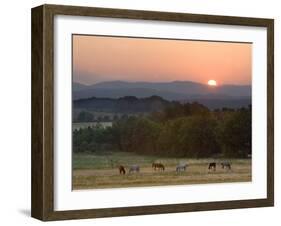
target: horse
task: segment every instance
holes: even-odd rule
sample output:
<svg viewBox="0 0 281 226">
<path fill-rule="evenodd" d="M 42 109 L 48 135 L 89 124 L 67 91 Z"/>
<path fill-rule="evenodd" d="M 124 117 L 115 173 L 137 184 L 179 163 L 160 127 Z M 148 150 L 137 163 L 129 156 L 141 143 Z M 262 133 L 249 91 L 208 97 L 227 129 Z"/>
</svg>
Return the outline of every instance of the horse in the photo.
<svg viewBox="0 0 281 226">
<path fill-rule="evenodd" d="M 188 166 L 188 164 L 179 164 L 178 166 L 177 164 L 176 171 L 176 172 L 185 171 L 186 171 L 186 169 Z"/>
<path fill-rule="evenodd" d="M 165 168 L 163 164 L 161 163 L 152 163 L 152 168 L 154 168 L 154 170 L 159 169 L 163 171 L 165 170 Z"/>
<path fill-rule="evenodd" d="M 138 173 L 140 171 L 140 167 L 137 165 L 132 165 L 129 170 L 129 173 L 136 172 Z"/>
<path fill-rule="evenodd" d="M 126 173 L 125 167 L 121 165 L 117 168 L 119 169 L 119 174 L 121 174 L 125 175 Z"/>
<path fill-rule="evenodd" d="M 215 171 L 216 171 L 216 162 L 212 162 L 210 163 L 209 164 L 208 168 L 209 170 L 212 169 Z"/>
<path fill-rule="evenodd" d="M 231 163 L 229 162 L 222 162 L 221 165 L 222 169 L 225 169 L 226 168 L 230 170 L 231 168 Z"/>
</svg>

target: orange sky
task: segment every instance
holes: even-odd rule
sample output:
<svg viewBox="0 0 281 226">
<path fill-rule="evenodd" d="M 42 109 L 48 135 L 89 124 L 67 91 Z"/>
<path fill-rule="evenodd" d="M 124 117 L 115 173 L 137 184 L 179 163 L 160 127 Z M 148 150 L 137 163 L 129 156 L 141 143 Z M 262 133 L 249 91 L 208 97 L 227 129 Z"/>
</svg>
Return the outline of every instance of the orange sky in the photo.
<svg viewBox="0 0 281 226">
<path fill-rule="evenodd" d="M 85 84 L 93 84 L 98 82 L 115 80 L 132 81 L 166 82 L 178 80 L 183 81 L 193 81 L 203 83 L 207 83 L 208 80 L 213 79 L 217 81 L 218 85 L 223 84 L 251 84 L 252 45 L 248 43 L 233 43 L 219 42 L 176 40 L 112 37 L 73 35 L 73 81 Z"/>
</svg>

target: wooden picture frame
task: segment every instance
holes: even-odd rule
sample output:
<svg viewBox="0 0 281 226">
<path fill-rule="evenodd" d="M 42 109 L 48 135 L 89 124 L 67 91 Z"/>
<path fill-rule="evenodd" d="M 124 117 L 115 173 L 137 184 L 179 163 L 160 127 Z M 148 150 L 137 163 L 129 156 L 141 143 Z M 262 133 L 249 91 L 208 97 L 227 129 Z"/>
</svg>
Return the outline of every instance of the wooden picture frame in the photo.
<svg viewBox="0 0 281 226">
<path fill-rule="evenodd" d="M 43 5 L 32 9 L 32 123 L 32 190 L 31 211 L 32 217 L 45 221 L 58 220 L 90 218 L 108 217 L 134 215 L 154 214 L 227 209 L 259 207 L 274 206 L 274 19 L 269 19 L 238 17 L 175 13 L 117 9 L 84 7 L 53 5 Z M 183 203 L 164 205 L 143 206 L 115 208 L 87 209 L 81 209 L 65 211 L 54 211 L 54 141 L 53 137 L 54 129 L 54 32 L 54 15 L 61 15 L 118 18 L 163 21 L 184 22 L 226 25 L 233 25 L 263 27 L 267 29 L 267 161 L 267 198 L 230 201 L 224 201 L 193 203 Z"/>
</svg>

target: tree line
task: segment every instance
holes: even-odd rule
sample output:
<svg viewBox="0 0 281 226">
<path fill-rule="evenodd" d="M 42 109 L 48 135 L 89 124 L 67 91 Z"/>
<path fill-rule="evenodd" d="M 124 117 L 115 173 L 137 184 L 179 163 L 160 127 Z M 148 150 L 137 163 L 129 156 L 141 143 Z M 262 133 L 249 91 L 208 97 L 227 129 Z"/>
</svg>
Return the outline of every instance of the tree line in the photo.
<svg viewBox="0 0 281 226">
<path fill-rule="evenodd" d="M 73 148 L 74 152 L 94 152 L 110 150 L 113 151 L 117 150 L 119 151 L 134 152 L 139 154 L 175 157 L 193 157 L 197 158 L 218 156 L 231 157 L 247 157 L 251 152 L 251 106 L 235 109 L 225 108 L 212 111 L 203 105 L 198 103 L 177 103 L 165 108 L 161 111 L 153 112 L 145 116 L 140 117 L 132 116 L 114 121 L 112 127 L 105 128 L 100 125 L 93 128 L 80 129 L 73 131 Z"/>
</svg>

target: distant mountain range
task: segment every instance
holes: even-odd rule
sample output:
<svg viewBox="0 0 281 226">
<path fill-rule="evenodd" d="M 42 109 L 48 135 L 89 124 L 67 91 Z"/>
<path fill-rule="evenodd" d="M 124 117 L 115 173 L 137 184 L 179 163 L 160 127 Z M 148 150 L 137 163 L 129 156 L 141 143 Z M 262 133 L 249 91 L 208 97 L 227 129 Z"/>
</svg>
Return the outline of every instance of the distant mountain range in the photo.
<svg viewBox="0 0 281 226">
<path fill-rule="evenodd" d="M 144 113 L 162 110 L 167 107 L 171 106 L 176 102 L 171 102 L 163 99 L 163 98 L 157 96 L 153 96 L 144 98 L 139 98 L 132 96 L 125 96 L 127 97 L 115 98 L 101 98 L 91 97 L 93 98 L 75 100 L 73 103 L 74 109 L 87 110 L 85 111 L 96 112 L 119 113 Z"/>
<path fill-rule="evenodd" d="M 247 99 L 251 97 L 251 85 L 225 85 L 214 87 L 199 83 L 188 81 L 159 82 L 137 82 L 115 81 L 111 81 L 107 82 L 103 82 L 92 85 L 85 85 L 78 83 L 73 83 L 73 100 L 88 98 L 92 97 L 113 98 L 118 98 L 126 96 L 134 96 L 140 98 L 148 97 L 153 96 L 159 96 L 167 100 L 173 100 L 182 101 L 194 99 L 243 99 Z"/>
</svg>

